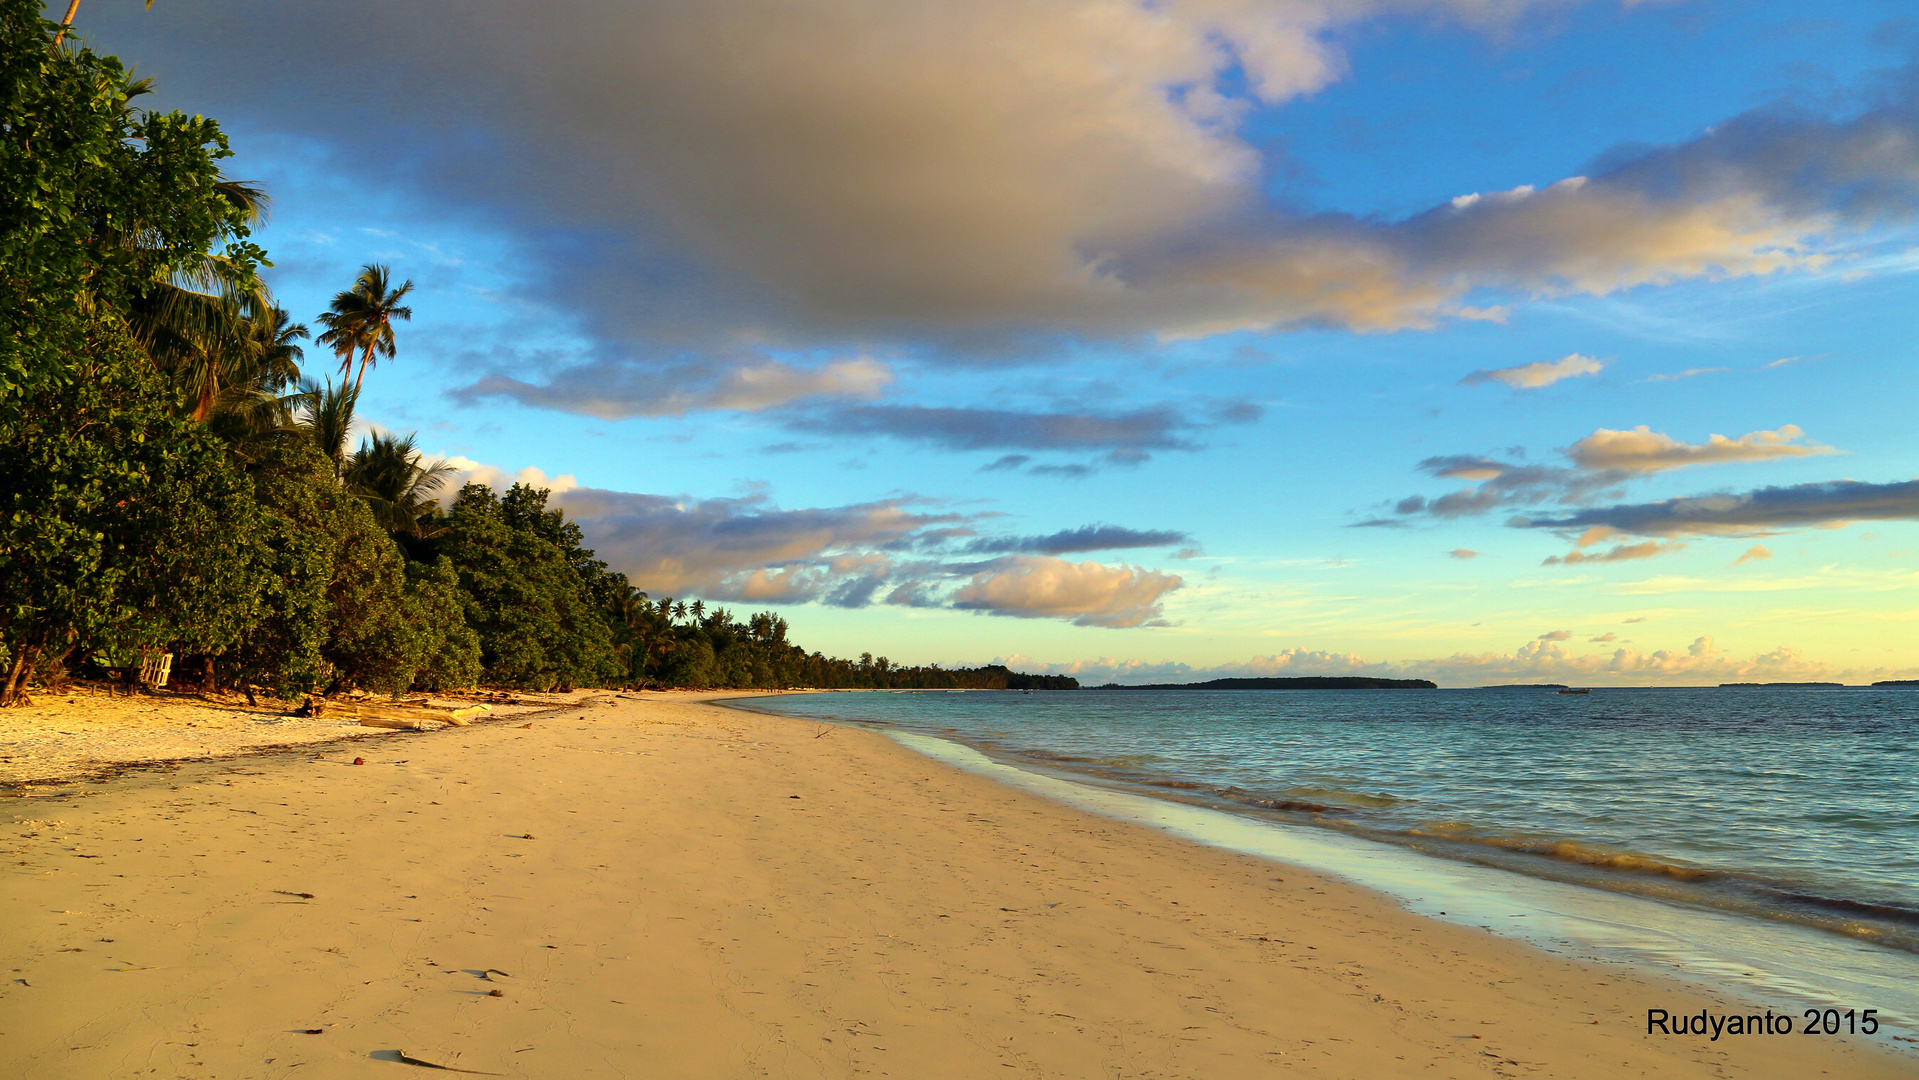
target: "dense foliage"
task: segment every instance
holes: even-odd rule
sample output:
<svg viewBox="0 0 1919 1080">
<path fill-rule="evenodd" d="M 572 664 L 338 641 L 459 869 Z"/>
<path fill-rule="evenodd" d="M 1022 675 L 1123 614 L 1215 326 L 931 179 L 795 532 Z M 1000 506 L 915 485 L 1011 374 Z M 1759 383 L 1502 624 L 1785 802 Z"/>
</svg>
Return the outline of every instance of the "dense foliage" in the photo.
<svg viewBox="0 0 1919 1080">
<path fill-rule="evenodd" d="M 147 85 L 71 40 L 59 48 L 36 0 L 0 0 L 0 590 L 0 705 L 19 703 L 30 680 L 59 682 L 70 670 L 132 678 L 143 657 L 171 652 L 176 680 L 211 690 L 267 691 L 284 697 L 355 689 L 394 694 L 488 684 L 543 689 L 587 686 L 1052 688 L 1077 684 L 1003 669 L 897 668 L 883 657 L 844 661 L 790 644 L 785 619 L 765 611 L 740 624 L 726 610 L 648 597 L 598 559 L 544 491 L 517 484 L 503 495 L 471 483 L 442 511 L 437 493 L 449 469 L 422 461 L 411 437 L 372 435 L 348 451 L 360 381 L 376 356 L 392 361 L 409 282 L 393 288 L 385 266 L 369 265 L 319 319 L 342 367 L 340 386 L 301 380 L 303 327 L 273 302 L 256 275 L 265 254 L 247 239 L 266 202 L 260 190 L 220 175 L 227 142 L 212 120 L 134 108 Z"/>
</svg>

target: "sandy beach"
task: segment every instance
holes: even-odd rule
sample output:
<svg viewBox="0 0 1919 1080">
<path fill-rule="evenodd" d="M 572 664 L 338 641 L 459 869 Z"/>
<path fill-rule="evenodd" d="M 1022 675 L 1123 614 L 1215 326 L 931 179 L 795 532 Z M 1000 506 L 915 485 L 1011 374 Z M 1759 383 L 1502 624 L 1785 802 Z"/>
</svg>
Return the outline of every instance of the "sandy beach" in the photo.
<svg viewBox="0 0 1919 1080">
<path fill-rule="evenodd" d="M 875 733 L 718 708 L 693 693 L 596 698 L 526 718 L 146 770 L 2 800 L 6 975 L 0 990 L 0 1075 L 23 1078 L 396 1076 L 420 1062 L 492 1075 L 538 1077 L 1478 1077 L 1887 1077 L 1919 1074 L 1866 1037 L 1649 1035 L 1646 1011 L 1746 1013 L 1746 1007 L 1709 990 L 1569 962 L 1480 931 L 1419 919 L 1375 895 L 1295 868 L 1197 846 L 1140 827 L 1089 816 L 924 758 Z"/>
</svg>

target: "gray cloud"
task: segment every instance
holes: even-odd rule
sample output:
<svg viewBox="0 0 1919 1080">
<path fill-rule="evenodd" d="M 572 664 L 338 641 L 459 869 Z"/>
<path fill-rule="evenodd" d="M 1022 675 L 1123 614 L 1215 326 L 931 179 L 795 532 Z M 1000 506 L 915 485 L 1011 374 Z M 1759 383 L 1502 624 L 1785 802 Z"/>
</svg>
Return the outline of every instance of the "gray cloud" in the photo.
<svg viewBox="0 0 1919 1080">
<path fill-rule="evenodd" d="M 1423 459 L 1416 468 L 1437 478 L 1476 481 L 1476 485 L 1431 498 L 1417 495 L 1401 499 L 1394 506 L 1394 512 L 1400 516 L 1423 515 L 1445 519 L 1482 514 L 1499 508 L 1548 502 L 1576 502 L 1621 484 L 1629 475 L 1616 470 L 1590 470 L 1506 462 L 1474 455 L 1444 455 Z"/>
<path fill-rule="evenodd" d="M 1585 509 L 1557 518 L 1515 518 L 1510 524 L 1525 528 L 1565 530 L 1609 529 L 1622 533 L 1658 537 L 1699 535 L 1752 536 L 1785 530 L 1839 525 L 1858 520 L 1919 520 L 1919 480 L 1879 484 L 1842 480 L 1760 489 L 1744 493 L 1727 493 Z"/>
<path fill-rule="evenodd" d="M 769 359 L 741 363 L 691 362 L 663 365 L 603 361 L 561 369 L 542 385 L 495 373 L 448 393 L 456 401 L 471 402 L 490 397 L 506 397 L 526 405 L 611 419 L 640 415 L 676 415 L 699 410 L 758 411 L 812 398 L 829 397 L 871 399 L 893 380 L 889 368 L 869 359 L 837 361 L 807 369 Z"/>
<path fill-rule="evenodd" d="M 789 417 L 786 425 L 797 430 L 862 437 L 883 436 L 930 443 L 951 450 L 1192 450 L 1198 446 L 1182 434 L 1198 426 L 1174 409 L 1165 407 L 1108 415 L 1062 412 L 1044 413 L 989 409 L 875 405 L 843 407 Z"/>
<path fill-rule="evenodd" d="M 1909 94 L 1845 120 L 1757 109 L 1680 145 L 1618 149 L 1581 175 L 1542 187 L 1463 195 L 1403 220 L 1290 213 L 1264 196 L 1266 159 L 1235 127 L 1250 105 L 1279 105 L 1324 86 L 1340 72 L 1339 34 L 1382 10 L 1375 5 L 968 0 L 873 6 L 829 0 L 627 3 L 620 0 L 429 0 L 399 5 L 360 0 L 275 5 L 209 0 L 153 10 L 89 4 L 79 27 L 158 77 L 167 101 L 311 140 L 362 185 L 407 185 L 466 220 L 476 216 L 507 233 L 532 291 L 654 368 L 666 357 L 729 351 L 736 343 L 924 346 L 1010 338 L 1025 341 L 1316 326 L 1384 330 L 1494 314 L 1466 304 L 1481 289 L 1512 297 L 1610 293 L 1646 284 L 1817 268 L 1863 226 L 1909 222 L 1919 201 L 1919 128 Z M 609 416 L 632 406 L 576 393 L 564 377 L 549 385 L 495 381 L 468 389 Z M 1432 0 L 1407 6 L 1482 24 L 1528 6 L 1484 0 Z M 379 26 L 348 49 L 285 49 L 286 41 L 332 41 L 341 26 Z"/>
<path fill-rule="evenodd" d="M 1103 524 L 1095 524 L 1042 536 L 1018 536 L 983 538 L 972 541 L 963 550 L 970 554 L 1031 554 L 1050 555 L 1136 548 L 1169 546 L 1187 542 L 1190 538 L 1187 533 L 1167 530 L 1139 530 Z"/>
<path fill-rule="evenodd" d="M 1067 479 L 1083 479 L 1092 475 L 1098 471 L 1093 465 L 1072 463 L 1070 464 L 1051 464 L 1037 465 L 1028 470 L 1031 475 L 1060 477 Z"/>
</svg>

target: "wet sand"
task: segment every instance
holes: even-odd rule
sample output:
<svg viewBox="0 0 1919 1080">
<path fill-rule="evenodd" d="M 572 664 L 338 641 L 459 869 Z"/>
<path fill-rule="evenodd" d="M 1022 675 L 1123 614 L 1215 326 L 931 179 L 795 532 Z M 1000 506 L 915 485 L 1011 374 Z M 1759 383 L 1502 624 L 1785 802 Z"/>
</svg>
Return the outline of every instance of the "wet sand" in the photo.
<svg viewBox="0 0 1919 1080">
<path fill-rule="evenodd" d="M 649 695 L 505 722 L 138 773 L 0 802 L 5 983 L 0 986 L 0 1076 L 404 1077 L 409 1059 L 493 1074 L 536 1077 L 1452 1077 L 1919 1077 L 1919 1065 L 1881 1053 L 1867 1037 L 1646 1035 L 1646 1010 L 1746 1012 L 1716 992 L 1566 961 L 1476 930 L 1419 919 L 1378 896 L 1309 873 L 1084 814 L 932 761 L 872 733 L 711 707 L 696 695 Z"/>
</svg>

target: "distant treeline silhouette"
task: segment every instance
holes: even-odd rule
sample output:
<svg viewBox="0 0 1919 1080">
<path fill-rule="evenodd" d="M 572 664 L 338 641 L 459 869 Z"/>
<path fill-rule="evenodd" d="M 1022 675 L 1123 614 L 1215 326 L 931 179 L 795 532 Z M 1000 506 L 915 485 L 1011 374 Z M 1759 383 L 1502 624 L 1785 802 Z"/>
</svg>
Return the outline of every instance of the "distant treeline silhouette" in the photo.
<svg viewBox="0 0 1919 1080">
<path fill-rule="evenodd" d="M 1352 676 L 1336 677 L 1284 677 L 1224 678 L 1194 683 L 1169 683 L 1126 686 L 1115 683 L 1103 685 L 1095 689 L 1198 690 L 1296 689 L 1437 689 L 1437 683 L 1421 679 L 1393 679 Z"/>
</svg>

